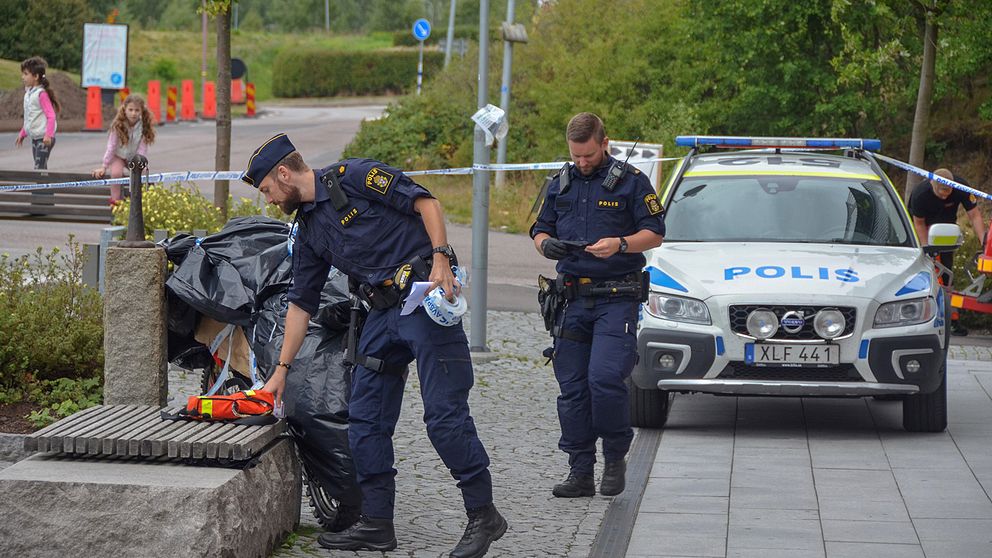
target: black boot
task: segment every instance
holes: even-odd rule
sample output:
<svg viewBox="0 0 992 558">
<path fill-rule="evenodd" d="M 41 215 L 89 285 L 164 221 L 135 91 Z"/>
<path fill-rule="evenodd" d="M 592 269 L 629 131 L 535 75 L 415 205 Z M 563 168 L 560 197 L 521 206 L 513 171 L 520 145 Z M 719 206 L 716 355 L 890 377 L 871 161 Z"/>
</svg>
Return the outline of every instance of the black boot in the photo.
<svg viewBox="0 0 992 558">
<path fill-rule="evenodd" d="M 508 526 L 506 521 L 492 504 L 479 508 L 467 511 L 469 520 L 464 533 L 459 542 L 449 555 L 449 558 L 480 558 L 484 556 L 493 542 L 501 538 L 506 531 Z"/>
<path fill-rule="evenodd" d="M 595 496 L 595 483 L 592 475 L 585 475 L 571 472 L 565 481 L 559 484 L 555 485 L 552 492 L 555 497 L 564 498 L 571 498 Z"/>
<path fill-rule="evenodd" d="M 626 465 L 624 460 L 606 463 L 600 486 L 600 493 L 605 496 L 614 496 L 620 494 L 625 489 L 625 475 Z"/>
<path fill-rule="evenodd" d="M 323 533 L 318 538 L 318 543 L 323 547 L 331 549 L 348 550 L 361 550 L 388 551 L 396 548 L 397 542 L 394 533 L 393 523 L 391 519 L 379 519 L 362 516 L 359 520 L 350 527 L 338 533 Z"/>
<path fill-rule="evenodd" d="M 354 525 L 360 519 L 361 508 L 358 506 L 352 506 L 344 504 L 339 504 L 337 508 L 336 514 L 332 522 L 326 526 L 327 531 L 335 533 L 340 532 Z"/>
</svg>

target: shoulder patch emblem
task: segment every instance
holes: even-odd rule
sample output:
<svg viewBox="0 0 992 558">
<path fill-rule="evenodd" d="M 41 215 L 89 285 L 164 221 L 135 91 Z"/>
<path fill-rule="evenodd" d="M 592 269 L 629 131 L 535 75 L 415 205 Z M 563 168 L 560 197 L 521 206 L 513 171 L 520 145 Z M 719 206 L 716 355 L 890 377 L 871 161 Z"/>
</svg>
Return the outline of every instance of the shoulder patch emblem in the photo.
<svg viewBox="0 0 992 558">
<path fill-rule="evenodd" d="M 656 215 L 662 212 L 662 208 L 656 194 L 652 193 L 644 196 L 644 202 L 648 210 L 651 215 Z"/>
<path fill-rule="evenodd" d="M 970 203 L 974 204 L 977 203 L 977 199 L 975 195 L 970 193 L 969 198 Z"/>
<path fill-rule="evenodd" d="M 378 167 L 373 167 L 366 176 L 365 182 L 365 186 L 383 195 L 385 195 L 395 178 L 393 174 L 389 173 Z"/>
<path fill-rule="evenodd" d="M 346 164 L 342 164 L 338 166 L 337 172 L 339 176 L 344 176 L 344 175 L 346 171 Z"/>
</svg>

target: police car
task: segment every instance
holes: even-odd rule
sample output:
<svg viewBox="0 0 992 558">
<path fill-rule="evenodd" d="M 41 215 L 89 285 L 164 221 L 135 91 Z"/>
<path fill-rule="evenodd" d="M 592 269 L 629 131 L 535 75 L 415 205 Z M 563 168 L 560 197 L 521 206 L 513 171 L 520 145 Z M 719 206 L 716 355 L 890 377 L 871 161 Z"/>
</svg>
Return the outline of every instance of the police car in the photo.
<svg viewBox="0 0 992 558">
<path fill-rule="evenodd" d="M 664 244 L 647 255 L 651 290 L 638 327 L 639 362 L 631 376 L 632 421 L 638 427 L 662 427 L 666 421 L 672 392 L 697 392 L 728 395 L 861 397 L 884 396 L 903 399 L 903 428 L 912 431 L 943 431 L 946 426 L 946 369 L 949 303 L 935 276 L 934 253 L 960 246 L 960 229 L 955 225 L 932 226 L 926 248 L 921 245 L 898 193 L 872 153 L 880 149 L 879 140 L 711 137 L 677 137 L 677 144 L 691 149 L 679 163 L 663 192 L 667 231 Z M 710 150 L 706 146 L 745 148 L 735 151 Z"/>
</svg>

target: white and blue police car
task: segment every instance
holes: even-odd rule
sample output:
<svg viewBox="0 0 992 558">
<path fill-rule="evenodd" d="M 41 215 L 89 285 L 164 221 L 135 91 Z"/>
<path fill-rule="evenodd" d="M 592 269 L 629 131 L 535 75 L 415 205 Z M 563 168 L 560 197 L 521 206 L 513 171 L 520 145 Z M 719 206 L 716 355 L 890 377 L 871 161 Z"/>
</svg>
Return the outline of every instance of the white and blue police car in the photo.
<svg viewBox="0 0 992 558">
<path fill-rule="evenodd" d="M 899 195 L 873 154 L 881 148 L 879 140 L 715 137 L 677 137 L 677 145 L 691 148 L 672 173 L 662 196 L 667 230 L 663 246 L 649 252 L 650 293 L 638 327 L 639 361 L 631 376 L 632 422 L 639 427 L 663 427 L 673 392 L 767 396 L 894 397 L 903 399 L 903 427 L 910 431 L 943 431 L 946 426 L 946 368 L 949 304 L 935 273 L 934 253 L 958 247 L 961 241 L 958 225 L 931 226 L 929 244 L 922 247 Z M 703 152 L 705 146 L 732 147 L 740 150 Z"/>
</svg>

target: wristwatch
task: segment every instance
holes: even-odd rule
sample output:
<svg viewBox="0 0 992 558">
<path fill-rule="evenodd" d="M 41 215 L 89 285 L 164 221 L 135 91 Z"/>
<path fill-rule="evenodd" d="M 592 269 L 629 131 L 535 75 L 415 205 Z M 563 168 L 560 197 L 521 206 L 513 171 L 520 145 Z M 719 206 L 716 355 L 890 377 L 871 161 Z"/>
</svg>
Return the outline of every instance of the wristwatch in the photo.
<svg viewBox="0 0 992 558">
<path fill-rule="evenodd" d="M 620 242 L 619 249 L 618 253 L 624 253 L 626 252 L 628 248 L 628 244 L 625 238 L 621 236 L 622 237 L 619 237 Z"/>
<path fill-rule="evenodd" d="M 455 257 L 455 253 L 453 249 L 448 243 L 444 245 L 433 248 L 432 254 L 439 253 L 444 255 L 450 260 Z"/>
</svg>

